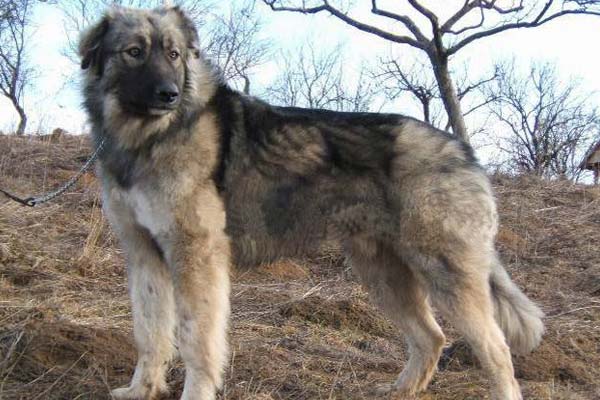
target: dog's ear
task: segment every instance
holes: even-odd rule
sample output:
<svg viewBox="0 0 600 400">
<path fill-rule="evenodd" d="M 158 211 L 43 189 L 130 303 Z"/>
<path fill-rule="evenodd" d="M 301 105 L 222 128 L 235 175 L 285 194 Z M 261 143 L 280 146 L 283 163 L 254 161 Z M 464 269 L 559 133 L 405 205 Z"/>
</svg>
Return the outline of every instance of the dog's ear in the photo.
<svg viewBox="0 0 600 400">
<path fill-rule="evenodd" d="M 103 39 L 109 28 L 109 18 L 106 14 L 101 21 L 86 30 L 82 35 L 79 42 L 79 54 L 81 58 L 81 68 L 85 69 L 95 65 L 101 65 L 102 59 L 102 45 Z"/>
<path fill-rule="evenodd" d="M 187 45 L 188 49 L 195 59 L 200 57 L 200 51 L 199 38 L 197 30 L 195 25 L 191 18 L 178 6 L 176 6 L 171 9 L 179 16 L 182 31 L 183 31 L 187 41 Z"/>
</svg>

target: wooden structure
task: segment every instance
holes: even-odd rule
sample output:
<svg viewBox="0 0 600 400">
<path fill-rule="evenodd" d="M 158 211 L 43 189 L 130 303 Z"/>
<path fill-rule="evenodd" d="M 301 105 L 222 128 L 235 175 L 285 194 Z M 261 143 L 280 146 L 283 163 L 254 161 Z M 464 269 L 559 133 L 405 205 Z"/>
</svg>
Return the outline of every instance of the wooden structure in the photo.
<svg viewBox="0 0 600 400">
<path fill-rule="evenodd" d="M 594 175 L 594 184 L 597 185 L 599 181 L 600 171 L 600 140 L 593 146 L 592 146 L 579 166 L 580 169 L 585 169 L 593 171 Z"/>
</svg>

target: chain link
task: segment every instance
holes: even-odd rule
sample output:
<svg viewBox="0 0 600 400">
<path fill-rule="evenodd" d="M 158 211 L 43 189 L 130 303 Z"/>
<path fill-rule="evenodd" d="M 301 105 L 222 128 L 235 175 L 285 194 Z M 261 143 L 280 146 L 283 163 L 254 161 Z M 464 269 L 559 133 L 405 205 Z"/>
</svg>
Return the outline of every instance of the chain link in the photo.
<svg viewBox="0 0 600 400">
<path fill-rule="evenodd" d="M 40 196 L 33 196 L 26 198 L 21 198 L 2 189 L 0 191 L 2 193 L 12 200 L 31 207 L 48 202 L 61 195 L 73 186 L 90 167 L 98 157 L 105 143 L 106 138 L 99 143 L 99 144 L 95 151 L 77 173 L 58 189 Z"/>
</svg>

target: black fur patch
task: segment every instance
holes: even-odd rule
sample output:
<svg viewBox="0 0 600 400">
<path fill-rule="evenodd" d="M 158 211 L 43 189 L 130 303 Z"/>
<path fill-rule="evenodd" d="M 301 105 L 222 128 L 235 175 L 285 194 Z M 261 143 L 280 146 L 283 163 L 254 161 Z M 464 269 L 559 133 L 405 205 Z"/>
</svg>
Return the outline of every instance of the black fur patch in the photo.
<svg viewBox="0 0 600 400">
<path fill-rule="evenodd" d="M 393 156 L 393 141 L 395 137 L 392 131 L 400 126 L 405 117 L 395 114 L 359 113 L 309 109 L 293 107 L 274 107 L 259 101 L 253 101 L 245 100 L 244 105 L 244 124 L 247 138 L 250 149 L 257 153 L 259 149 L 265 149 L 275 142 L 275 136 L 280 135 L 285 125 L 302 128 L 319 130 L 325 145 L 328 161 L 327 169 L 331 171 L 334 169 L 356 173 L 365 173 L 376 169 L 388 174 Z M 271 170 L 261 166 L 261 172 L 274 176 L 281 175 L 282 171 L 278 168 Z"/>
<path fill-rule="evenodd" d="M 212 175 L 214 183 L 219 191 L 224 190 L 224 184 L 228 161 L 231 149 L 231 142 L 233 134 L 233 129 L 235 118 L 233 100 L 234 92 L 225 85 L 219 85 L 216 92 L 208 105 L 209 109 L 213 109 L 218 117 L 218 123 L 220 128 L 218 161 Z"/>
<path fill-rule="evenodd" d="M 80 65 L 82 69 L 87 69 L 90 67 L 97 67 L 96 72 L 98 76 L 101 76 L 103 72 L 104 57 L 103 40 L 110 27 L 108 18 L 104 17 L 92 30 L 87 33 L 82 42 L 82 47 L 80 50 L 82 57 L 81 63 Z"/>
<path fill-rule="evenodd" d="M 139 153 L 122 149 L 116 144 L 114 139 L 112 136 L 105 133 L 104 136 L 105 139 L 103 151 L 100 157 L 103 162 L 103 168 L 116 180 L 117 184 L 123 188 L 129 188 L 133 185 L 135 168 L 136 163 Z"/>
<path fill-rule="evenodd" d="M 293 207 L 294 192 L 298 191 L 301 185 L 295 184 L 284 185 L 276 187 L 267 195 L 264 202 L 261 207 L 264 214 L 272 216 L 265 220 L 267 229 L 269 234 L 274 236 L 283 235 L 286 231 L 294 229 L 295 224 L 298 219 L 299 215 L 293 212 Z"/>
</svg>

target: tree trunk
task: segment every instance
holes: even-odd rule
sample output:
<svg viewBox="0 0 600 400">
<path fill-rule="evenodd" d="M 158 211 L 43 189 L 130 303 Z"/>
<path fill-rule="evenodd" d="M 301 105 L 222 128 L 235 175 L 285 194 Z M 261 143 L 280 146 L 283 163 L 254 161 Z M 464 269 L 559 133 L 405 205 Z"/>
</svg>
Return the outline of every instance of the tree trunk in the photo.
<svg viewBox="0 0 600 400">
<path fill-rule="evenodd" d="M 430 100 L 428 99 L 423 98 L 421 100 L 423 111 L 425 123 L 426 122 L 430 124 L 431 124 L 430 115 Z"/>
<path fill-rule="evenodd" d="M 242 77 L 244 80 L 244 84 L 243 93 L 247 95 L 251 94 L 250 93 L 250 80 L 246 75 L 242 75 Z"/>
<path fill-rule="evenodd" d="M 16 106 L 16 109 L 19 115 L 20 120 L 19 121 L 18 127 L 16 133 L 19 137 L 20 136 L 24 135 L 27 122 L 27 117 L 23 108 L 19 106 Z"/>
<path fill-rule="evenodd" d="M 465 123 L 459 99 L 456 90 L 449 73 L 448 64 L 448 59 L 446 55 L 440 55 L 436 52 L 435 54 L 429 54 L 429 58 L 432 65 L 436 80 L 440 90 L 441 97 L 451 125 L 453 133 L 459 138 L 468 143 L 470 142 Z"/>
</svg>

